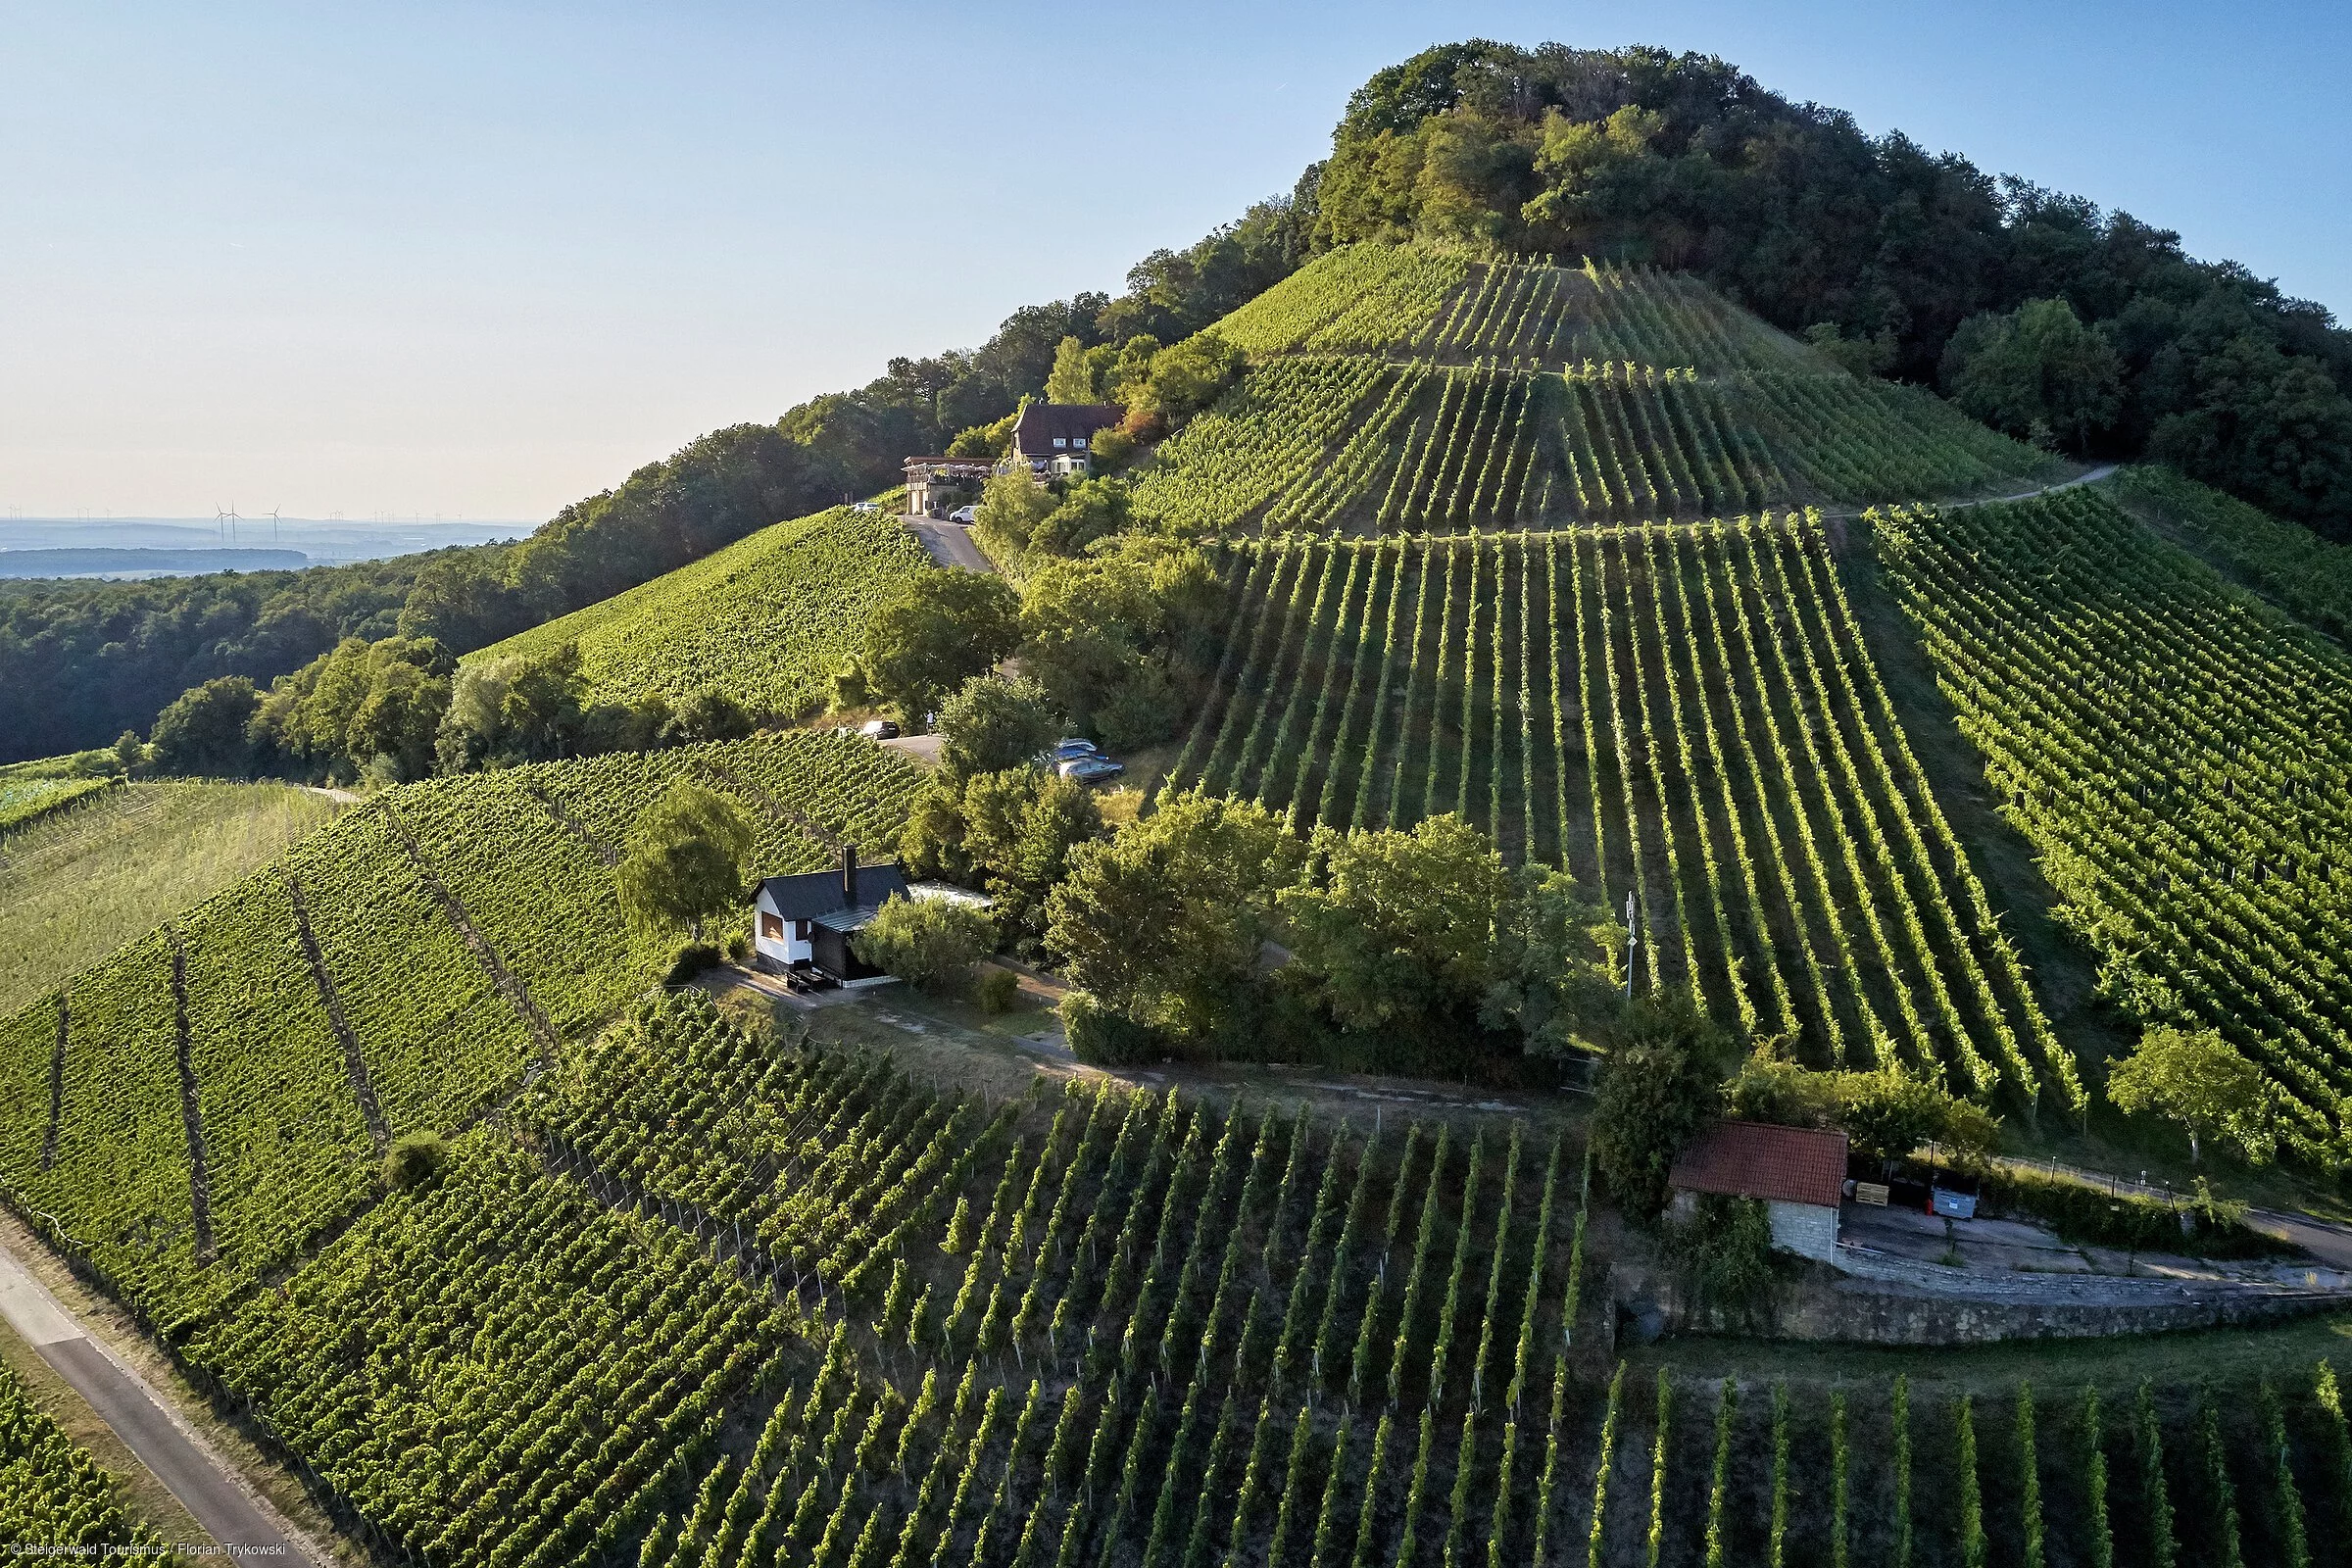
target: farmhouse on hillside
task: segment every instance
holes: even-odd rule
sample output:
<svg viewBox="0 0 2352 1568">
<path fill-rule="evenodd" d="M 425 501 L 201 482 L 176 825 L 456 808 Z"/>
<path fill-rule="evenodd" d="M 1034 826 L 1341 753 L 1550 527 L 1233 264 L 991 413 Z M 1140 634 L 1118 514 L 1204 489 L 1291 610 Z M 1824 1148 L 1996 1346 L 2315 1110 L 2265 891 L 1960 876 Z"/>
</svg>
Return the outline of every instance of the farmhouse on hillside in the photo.
<svg viewBox="0 0 2352 1568">
<path fill-rule="evenodd" d="M 985 907 L 990 901 L 958 888 L 936 882 L 908 883 L 898 864 L 858 865 L 855 845 L 844 845 L 838 869 L 760 879 L 754 900 L 754 943 L 756 966 L 775 973 L 805 964 L 843 984 L 878 978 L 882 972 L 858 959 L 850 940 L 873 919 L 882 905 L 895 895 L 916 899 L 945 898 Z"/>
<path fill-rule="evenodd" d="M 1773 1247 L 1824 1262 L 1835 1259 L 1848 1149 L 1846 1133 L 1725 1120 L 1703 1128 L 1679 1155 L 1669 1175 L 1675 1212 L 1687 1215 L 1700 1193 L 1759 1200 L 1767 1205 Z"/>
<path fill-rule="evenodd" d="M 1004 461 L 937 456 L 911 456 L 904 459 L 903 469 L 907 516 L 942 516 L 952 506 L 972 500 L 988 478 L 1016 471 L 1024 465 L 1038 481 L 1091 474 L 1091 443 L 1098 431 L 1119 423 L 1127 412 L 1118 405 L 1062 405 L 1032 401 L 1023 408 L 1014 425 L 1008 455 Z"/>
<path fill-rule="evenodd" d="M 1022 410 L 1013 429 L 1009 464 L 1026 463 L 1040 479 L 1091 473 L 1090 444 L 1097 431 L 1118 424 L 1126 413 L 1119 405 L 1063 405 L 1032 402 Z"/>
</svg>

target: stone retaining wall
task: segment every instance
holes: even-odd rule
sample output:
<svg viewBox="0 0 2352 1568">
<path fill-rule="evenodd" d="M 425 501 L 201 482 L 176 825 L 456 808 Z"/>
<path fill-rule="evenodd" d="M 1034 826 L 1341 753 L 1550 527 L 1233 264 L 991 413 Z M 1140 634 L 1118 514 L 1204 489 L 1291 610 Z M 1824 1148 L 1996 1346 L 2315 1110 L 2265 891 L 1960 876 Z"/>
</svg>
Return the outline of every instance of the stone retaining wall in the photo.
<svg viewBox="0 0 2352 1568">
<path fill-rule="evenodd" d="M 1960 1346 L 2018 1340 L 2105 1337 L 2265 1325 L 2328 1311 L 2352 1310 L 2352 1290 L 2199 1282 L 2069 1278 L 1935 1282 L 1857 1276 L 1819 1266 L 1778 1288 L 1769 1305 L 1753 1320 L 1737 1322 L 1684 1300 L 1678 1280 L 1661 1271 L 1620 1262 L 1610 1268 L 1611 1320 L 1605 1332 L 1645 1340 L 1681 1333 L 1734 1333 L 1780 1339 L 1897 1346 Z"/>
</svg>

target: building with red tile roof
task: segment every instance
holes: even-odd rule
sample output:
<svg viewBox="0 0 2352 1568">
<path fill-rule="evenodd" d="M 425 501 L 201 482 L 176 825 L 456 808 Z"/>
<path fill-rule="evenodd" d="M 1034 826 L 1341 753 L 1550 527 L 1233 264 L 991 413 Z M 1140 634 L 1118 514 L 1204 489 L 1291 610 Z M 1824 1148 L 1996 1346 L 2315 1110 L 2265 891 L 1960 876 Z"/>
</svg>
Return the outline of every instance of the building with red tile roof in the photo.
<svg viewBox="0 0 2352 1568">
<path fill-rule="evenodd" d="M 1677 1211 L 1687 1211 L 1697 1194 L 1759 1200 L 1766 1203 L 1775 1246 L 1805 1256 L 1826 1259 L 1835 1255 L 1848 1147 L 1845 1133 L 1749 1122 L 1720 1121 L 1701 1129 L 1677 1159 L 1669 1175 Z"/>
</svg>

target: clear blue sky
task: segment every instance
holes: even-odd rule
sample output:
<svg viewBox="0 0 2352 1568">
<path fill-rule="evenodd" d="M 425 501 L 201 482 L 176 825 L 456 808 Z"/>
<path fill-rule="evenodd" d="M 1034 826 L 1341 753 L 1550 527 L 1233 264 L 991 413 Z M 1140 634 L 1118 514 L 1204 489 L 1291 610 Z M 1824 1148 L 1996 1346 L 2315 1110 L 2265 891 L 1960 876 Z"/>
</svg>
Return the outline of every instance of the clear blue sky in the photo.
<svg viewBox="0 0 2352 1568">
<path fill-rule="evenodd" d="M 2351 23 L 2342 5 L 1756 3 L 1079 5 L 623 5 L 0 4 L 0 506 L 30 514 L 209 514 L 211 508 L 538 518 L 719 423 L 771 416 L 809 394 L 869 380 L 889 355 L 975 345 L 1016 305 L 1119 284 L 1127 265 L 1154 246 L 1185 244 L 1320 157 L 1347 94 L 1372 71 L 1431 43 L 1477 35 L 1594 46 L 1641 42 L 1721 54 L 1781 92 L 1848 108 L 1869 131 L 1892 129 L 2180 230 L 2194 254 L 2234 257 L 2293 292 L 2352 313 Z"/>
</svg>

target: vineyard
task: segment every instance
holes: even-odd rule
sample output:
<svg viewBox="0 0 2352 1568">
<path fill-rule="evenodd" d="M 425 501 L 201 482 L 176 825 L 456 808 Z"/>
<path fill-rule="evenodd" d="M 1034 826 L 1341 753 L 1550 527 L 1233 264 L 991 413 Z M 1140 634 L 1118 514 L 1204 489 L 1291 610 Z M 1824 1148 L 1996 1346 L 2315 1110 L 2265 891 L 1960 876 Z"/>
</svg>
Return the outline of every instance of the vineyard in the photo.
<svg viewBox="0 0 2352 1568">
<path fill-rule="evenodd" d="M 2276 518 L 2222 492 L 2198 484 L 2166 467 L 2133 466 L 2120 471 L 2116 489 L 2130 506 L 2154 513 L 2179 531 L 2188 545 L 2229 573 L 2340 642 L 2352 641 L 2352 547 L 2323 539 L 2309 528 Z"/>
<path fill-rule="evenodd" d="M 2344 970 L 2345 932 L 2352 927 L 2352 801 L 2342 784 L 2352 760 L 2352 669 L 2340 650 L 2236 591 L 2189 557 L 2155 538 L 2104 497 L 2079 489 L 2039 502 L 1943 512 L 1894 511 L 1876 518 L 1879 553 L 2011 821 L 2036 845 L 2065 921 L 2101 956 L 2101 992 L 2145 1021 L 2215 1028 L 2270 1073 L 2286 1115 L 2288 1140 L 2316 1160 L 2339 1163 L 2347 1151 L 2344 1096 L 2352 1087 L 2352 977 Z"/>
<path fill-rule="evenodd" d="M 1235 546 L 1227 564 L 1234 595 L 1225 663 L 1173 769 L 1174 783 L 1260 801 L 1304 827 L 1398 827 L 1450 811 L 1492 833 L 1508 858 L 1563 865 L 1616 909 L 1630 902 L 1642 934 L 1642 983 L 1684 986 L 1756 1034 L 1788 1033 L 1816 1064 L 1902 1061 L 1944 1078 L 1956 1091 L 2081 1106 L 2083 1092 L 1929 787 L 1863 641 L 1818 520 L 1792 515 L 1740 522 L 1600 528 L 1565 533 Z"/>
<path fill-rule="evenodd" d="M 126 936 L 202 902 L 285 852 L 287 847 L 339 813 L 341 804 L 319 794 L 276 782 L 181 781 L 136 783 L 114 789 L 69 812 L 53 815 L 0 841 L 0 1017 L 111 954 Z"/>
<path fill-rule="evenodd" d="M 875 1058 L 811 1052 L 740 1027 L 691 991 L 648 997 L 461 1141 L 438 1179 L 385 1196 L 276 1290 L 250 1291 L 186 1326 L 182 1361 L 383 1560 L 423 1564 L 1208 1565 L 1622 1564 L 2310 1561 L 2352 1512 L 2352 1439 L 2327 1363 L 2245 1387 L 1812 1384 L 1632 1370 L 1616 1361 L 1588 1235 L 1582 1152 L 1528 1124 L 1352 1126 L 1081 1082 L 997 1105 L 932 1092 Z"/>
<path fill-rule="evenodd" d="M 543 656 L 576 642 L 594 700 L 626 703 L 650 692 L 680 700 L 706 688 L 723 691 L 757 712 L 795 717 L 829 698 L 832 672 L 859 644 L 866 616 L 889 589 L 928 566 L 929 557 L 889 509 L 867 514 L 837 508 L 762 530 L 687 566 L 468 656 L 468 663 L 514 656 Z"/>
<path fill-rule="evenodd" d="M 1814 353 L 1691 280 L 1655 270 L 1588 264 L 1575 268 L 1543 262 L 1487 263 L 1440 250 L 1359 243 L 1328 253 L 1220 320 L 1214 330 L 1258 361 L 1294 354 L 1382 354 L 1454 363 L 1500 356 L 1548 368 L 1614 361 L 1717 371 L 1826 368 Z"/>
<path fill-rule="evenodd" d="M 170 1544 L 130 1514 L 118 1499 L 114 1480 L 31 1400 L 23 1385 L 5 1365 L 0 1365 L 0 1549 L 50 1547 L 124 1547 L 162 1555 L 171 1552 Z"/>
<path fill-rule="evenodd" d="M 753 864 L 765 875 L 830 864 L 844 839 L 881 845 L 921 776 L 898 756 L 853 738 L 796 734 L 445 779 L 389 792 L 293 847 L 277 859 L 0 1022 L 0 1191 L 130 1304 L 162 1324 L 224 1301 L 368 1199 L 378 1155 L 402 1132 L 459 1127 L 520 1082 L 527 1068 L 620 1010 L 667 963 L 667 944 L 631 929 L 617 908 L 611 872 L 639 811 L 682 775 L 733 796 L 760 829 Z"/>
<path fill-rule="evenodd" d="M 1247 522 L 1262 533 L 1436 531 L 1531 527 L 1731 514 L 1807 497 L 1853 503 L 1978 491 L 2051 477 L 2052 461 L 1962 417 L 1921 390 L 1836 374 L 1745 373 L 1718 380 L 1618 361 L 1542 372 L 1504 360 L 1450 366 L 1361 357 L 1291 356 L 1265 365 L 1169 442 L 1138 478 L 1138 504 L 1150 514 L 1188 531 L 1217 533 Z"/>
<path fill-rule="evenodd" d="M 0 835 L 10 834 L 121 784 L 120 778 L 92 778 L 0 777 Z"/>
<path fill-rule="evenodd" d="M 1690 280 L 1648 270 L 1468 262 L 1444 252 L 1361 244 L 1328 254 L 1222 320 L 1216 330 L 1250 353 L 1253 368 L 1232 392 L 1164 444 L 1137 475 L 1137 508 L 1164 524 L 1200 534 L 1493 530 L 1730 514 L 1796 502 L 1865 503 L 1970 495 L 2055 477 L 2055 461 L 1974 423 L 1924 391 L 1852 375 Z"/>
</svg>

